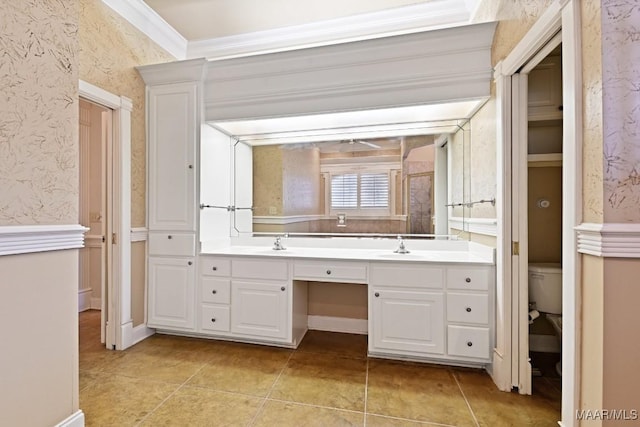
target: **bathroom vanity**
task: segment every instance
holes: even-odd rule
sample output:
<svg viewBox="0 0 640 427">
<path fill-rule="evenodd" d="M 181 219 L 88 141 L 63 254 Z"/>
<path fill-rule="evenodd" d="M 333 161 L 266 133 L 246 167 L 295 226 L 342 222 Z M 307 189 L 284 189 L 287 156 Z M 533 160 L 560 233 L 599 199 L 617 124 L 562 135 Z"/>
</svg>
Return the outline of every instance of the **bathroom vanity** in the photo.
<svg viewBox="0 0 640 427">
<path fill-rule="evenodd" d="M 147 325 L 165 333 L 248 342 L 295 348 L 308 330 L 308 283 L 358 284 L 367 287 L 369 354 L 373 356 L 419 360 L 469 366 L 489 366 L 494 345 L 495 295 L 495 249 L 462 240 L 408 239 L 408 253 L 397 255 L 395 239 L 332 237 L 283 239 L 286 250 L 273 250 L 274 237 L 252 237 L 252 146 L 231 130 L 243 120 L 245 125 L 262 125 L 261 120 L 333 112 L 353 112 L 385 107 L 389 110 L 372 116 L 386 118 L 424 104 L 438 122 L 414 123 L 398 116 L 391 122 L 445 134 L 455 132 L 490 95 L 491 64 L 490 49 L 495 23 L 473 25 L 461 39 L 460 30 L 404 35 L 377 40 L 208 62 L 204 58 L 138 67 L 147 87 L 147 180 L 148 252 Z M 441 229 L 448 230 L 446 185 L 433 199 Z M 459 177 L 460 188 L 469 187 L 461 172 L 450 177 Z M 386 123 L 370 122 L 371 127 L 378 132 Z M 437 171 L 435 181 L 446 182 Z M 389 74 L 389 66 L 401 74 Z M 443 75 L 456 75 L 445 82 Z"/>
<path fill-rule="evenodd" d="M 309 282 L 357 283 L 367 286 L 369 350 L 371 356 L 403 358 L 461 365 L 483 365 L 489 363 L 493 341 L 494 297 L 495 272 L 492 249 L 464 241 L 431 241 L 411 240 L 407 244 L 412 250 L 407 254 L 394 253 L 395 240 L 389 239 L 353 239 L 339 238 L 285 238 L 286 250 L 274 250 L 269 244 L 272 238 L 239 238 L 235 244 L 210 248 L 205 244 L 197 257 L 180 262 L 150 265 L 148 325 L 164 332 L 297 348 L 307 330 L 307 288 Z M 197 271 L 193 278 L 189 280 L 189 271 Z"/>
</svg>

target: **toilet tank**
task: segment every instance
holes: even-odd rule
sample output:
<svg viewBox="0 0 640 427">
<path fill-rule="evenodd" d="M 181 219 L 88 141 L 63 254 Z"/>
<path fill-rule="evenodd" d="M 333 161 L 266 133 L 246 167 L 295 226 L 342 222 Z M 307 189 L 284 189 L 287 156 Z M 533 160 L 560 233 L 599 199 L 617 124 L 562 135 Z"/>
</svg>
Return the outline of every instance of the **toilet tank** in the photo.
<svg viewBox="0 0 640 427">
<path fill-rule="evenodd" d="M 557 263 L 539 263 L 541 264 L 531 263 L 528 268 L 529 302 L 535 302 L 537 311 L 555 314 L 562 314 L 562 273 L 561 264 Z"/>
</svg>

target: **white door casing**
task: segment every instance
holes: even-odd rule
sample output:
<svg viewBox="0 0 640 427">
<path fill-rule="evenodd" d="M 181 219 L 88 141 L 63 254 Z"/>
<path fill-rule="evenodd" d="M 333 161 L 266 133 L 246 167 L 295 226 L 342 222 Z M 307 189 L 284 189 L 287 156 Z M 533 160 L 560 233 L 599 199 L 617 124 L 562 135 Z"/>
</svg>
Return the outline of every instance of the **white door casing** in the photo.
<svg viewBox="0 0 640 427">
<path fill-rule="evenodd" d="M 107 325 L 106 343 L 109 348 L 123 349 L 132 345 L 131 284 L 131 201 L 131 117 L 132 105 L 131 100 L 123 96 L 118 96 L 102 89 L 87 82 L 79 80 L 79 96 L 83 98 L 113 110 L 113 120 L 112 124 L 113 138 L 112 180 L 113 186 L 111 193 L 113 198 L 112 225 L 111 236 L 114 242 L 111 255 L 112 264 L 107 266 L 107 278 L 108 318 L 112 320 Z"/>
</svg>

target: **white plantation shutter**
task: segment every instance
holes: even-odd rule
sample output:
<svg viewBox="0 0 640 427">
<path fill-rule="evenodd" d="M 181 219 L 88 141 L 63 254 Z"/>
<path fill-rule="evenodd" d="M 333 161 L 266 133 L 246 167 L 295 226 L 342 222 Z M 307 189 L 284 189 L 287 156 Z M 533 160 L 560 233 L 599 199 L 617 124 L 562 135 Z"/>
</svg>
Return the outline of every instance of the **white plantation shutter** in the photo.
<svg viewBox="0 0 640 427">
<path fill-rule="evenodd" d="M 331 178 L 331 208 L 358 208 L 358 178 L 357 174 L 342 174 L 340 175 L 333 175 Z"/>
<path fill-rule="evenodd" d="M 387 173 L 368 173 L 360 175 L 360 208 L 387 208 L 389 204 L 389 177 Z"/>
</svg>

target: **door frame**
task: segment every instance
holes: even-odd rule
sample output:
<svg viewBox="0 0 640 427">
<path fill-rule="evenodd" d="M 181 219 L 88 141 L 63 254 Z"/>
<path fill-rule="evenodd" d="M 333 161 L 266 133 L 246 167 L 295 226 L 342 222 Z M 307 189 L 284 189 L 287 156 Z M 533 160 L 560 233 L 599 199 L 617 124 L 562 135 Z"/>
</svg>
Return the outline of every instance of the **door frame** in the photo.
<svg viewBox="0 0 640 427">
<path fill-rule="evenodd" d="M 108 255 L 112 263 L 107 266 L 107 302 L 108 318 L 116 321 L 109 321 L 106 326 L 106 346 L 111 349 L 125 349 L 133 344 L 133 323 L 131 309 L 131 113 L 133 105 L 130 99 L 123 96 L 118 96 L 82 80 L 79 80 L 79 96 L 83 98 L 112 110 L 112 160 L 110 165 L 112 181 L 112 193 L 106 197 L 111 197 L 112 203 L 111 235 L 106 238 L 112 240 L 111 251 Z"/>
<path fill-rule="evenodd" d="M 495 382 L 504 391 L 520 385 L 519 377 L 524 363 L 528 364 L 528 355 L 519 354 L 519 332 L 523 322 L 529 322 L 525 313 L 519 313 L 518 306 L 513 304 L 513 297 L 525 289 L 526 283 L 513 284 L 512 279 L 512 225 L 510 220 L 513 206 L 511 177 L 513 136 L 521 133 L 519 122 L 512 117 L 515 107 L 512 102 L 512 77 L 552 39 L 558 32 L 562 30 L 563 104 L 563 250 L 563 315 L 562 360 L 563 370 L 562 393 L 562 426 L 571 427 L 576 425 L 575 412 L 579 407 L 581 357 L 580 302 L 581 264 L 578 256 L 575 229 L 582 221 L 582 76 L 580 2 L 576 0 L 556 0 L 547 9 L 540 18 L 507 57 L 496 65 L 495 73 L 497 106 L 497 218 L 499 233 L 497 241 L 497 301 L 496 344 L 492 374 Z"/>
</svg>

